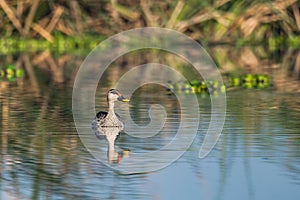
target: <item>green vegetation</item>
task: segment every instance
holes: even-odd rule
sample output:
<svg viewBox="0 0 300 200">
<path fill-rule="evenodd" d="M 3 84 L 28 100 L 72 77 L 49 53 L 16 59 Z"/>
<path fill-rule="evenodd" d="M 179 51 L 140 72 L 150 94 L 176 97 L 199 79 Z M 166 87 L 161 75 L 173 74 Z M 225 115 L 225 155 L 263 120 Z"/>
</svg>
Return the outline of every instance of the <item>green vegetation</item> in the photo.
<svg viewBox="0 0 300 200">
<path fill-rule="evenodd" d="M 3 81 L 3 80 L 6 81 L 6 80 L 11 81 L 16 81 L 18 77 L 19 78 L 22 78 L 24 75 L 24 69 L 20 68 L 16 68 L 16 66 L 12 65 L 10 65 L 6 67 L 0 67 L 0 80 Z"/>
<path fill-rule="evenodd" d="M 193 80 L 189 82 L 177 82 L 175 83 L 169 82 L 168 88 L 170 88 L 168 90 L 173 93 L 175 91 L 179 92 L 183 92 L 187 94 L 208 94 L 206 93 L 215 94 L 222 93 L 226 92 L 226 88 L 236 88 L 241 87 L 249 89 L 255 88 L 258 89 L 263 89 L 267 88 L 271 86 L 270 78 L 268 75 L 262 74 L 245 74 L 247 75 L 239 76 L 234 76 L 232 75 L 228 76 L 228 82 L 225 84 L 218 81 L 212 80 L 211 80 L 207 82 L 200 80 Z"/>
<path fill-rule="evenodd" d="M 271 84 L 269 75 L 264 74 L 245 74 L 247 75 L 239 76 L 229 76 L 229 83 L 230 87 L 242 87 L 250 89 L 252 88 L 256 88 L 261 89 L 270 87 Z"/>
<path fill-rule="evenodd" d="M 206 1 L 196 0 L 161 1 L 151 2 L 146 0 L 134 1 L 124 0 L 80 1 L 42 1 L 38 0 L 28 1 L 23 0 L 13 1 L 1 0 L 0 5 L 0 48 L 0 54 L 13 53 L 19 51 L 29 51 L 33 52 L 44 50 L 63 52 L 77 51 L 77 49 L 85 49 L 89 50 L 95 47 L 98 42 L 109 36 L 121 31 L 139 27 L 152 26 L 170 28 L 186 34 L 204 44 L 232 44 L 240 46 L 258 44 L 268 45 L 271 50 L 283 47 L 300 48 L 300 23 L 299 4 L 298 0 L 281 0 L 269 1 L 261 0 L 247 1 L 239 0 L 235 1 L 227 0 Z"/>
<path fill-rule="evenodd" d="M 65 75 L 64 66 L 80 55 L 85 55 L 107 37 L 128 29 L 151 26 L 169 28 L 183 33 L 198 41 L 205 46 L 208 52 L 212 57 L 222 74 L 236 73 L 240 74 L 269 74 L 275 87 L 294 91 L 299 89 L 297 82 L 285 88 L 282 79 L 289 78 L 293 74 L 293 79 L 299 77 L 297 64 L 300 56 L 296 49 L 300 48 L 300 27 L 299 0 L 276 0 L 272 1 L 260 0 L 223 0 L 205 1 L 199 0 L 155 1 L 141 0 L 137 1 L 123 0 L 57 1 L 59 0 L 48 1 L 34 0 L 30 1 L 22 0 L 11 1 L 0 0 L 0 55 L 4 55 L 0 63 L 4 71 L 8 65 L 15 65 L 19 68 L 24 68 L 25 74 L 29 77 L 35 77 L 33 69 L 40 68 L 49 76 L 50 72 L 55 82 L 61 83 L 69 79 Z M 174 67 L 190 80 L 197 79 L 198 75 L 177 57 L 167 55 L 165 63 Z M 154 54 L 153 57 L 135 57 L 131 53 L 129 57 L 123 56 L 129 63 L 137 65 L 153 58 L 160 62 L 159 57 Z M 263 87 L 254 84 L 244 83 L 243 87 Z M 243 79 L 239 76 L 233 80 L 242 84 Z M 82 62 L 78 61 L 71 67 L 76 68 Z M 119 66 L 126 67 L 124 62 L 120 61 Z M 282 69 L 282 72 L 274 73 L 278 69 Z M 2 73 L 2 77 L 7 78 L 7 74 Z M 205 90 L 204 84 L 199 88 Z M 23 53 L 28 53 L 25 57 Z M 226 84 L 227 88 L 231 84 Z"/>
<path fill-rule="evenodd" d="M 59 54 L 68 53 L 73 53 L 80 52 L 78 53 L 88 52 L 97 46 L 97 44 L 103 40 L 104 36 L 86 36 L 82 37 L 74 36 L 71 37 L 58 34 L 53 38 L 55 38 L 53 42 L 50 42 L 46 40 L 40 39 L 25 39 L 18 37 L 19 38 L 9 37 L 0 38 L 0 54 L 12 54 L 22 52 L 32 52 L 47 51 L 54 52 Z"/>
</svg>

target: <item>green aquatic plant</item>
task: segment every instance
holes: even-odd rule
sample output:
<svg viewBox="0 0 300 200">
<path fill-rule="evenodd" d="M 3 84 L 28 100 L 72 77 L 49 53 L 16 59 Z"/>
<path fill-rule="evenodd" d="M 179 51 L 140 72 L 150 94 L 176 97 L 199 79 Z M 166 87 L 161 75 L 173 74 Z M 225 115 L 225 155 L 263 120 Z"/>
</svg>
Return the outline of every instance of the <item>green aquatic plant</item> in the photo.
<svg viewBox="0 0 300 200">
<path fill-rule="evenodd" d="M 15 81 L 19 78 L 20 78 L 24 77 L 25 71 L 24 73 L 24 69 L 20 68 L 16 68 L 16 66 L 14 65 L 9 65 L 6 67 L 0 67 L 0 76 L 2 81 Z"/>
<path fill-rule="evenodd" d="M 270 80 L 269 76 L 268 76 L 264 74 L 260 74 L 256 75 L 256 87 L 259 88 L 266 88 L 270 86 Z"/>
<path fill-rule="evenodd" d="M 172 83 L 170 80 L 168 83 L 168 91 L 172 91 L 174 90 L 178 92 L 183 92 L 187 94 L 196 94 L 219 93 L 221 92 L 222 93 L 226 91 L 226 86 L 218 81 L 212 80 L 210 80 L 207 82 L 199 80 L 193 80 L 189 82 L 183 81 L 181 81 L 176 83 Z"/>
<path fill-rule="evenodd" d="M 235 87 L 240 86 L 241 82 L 241 81 L 240 77 L 232 76 L 230 76 L 229 79 L 230 86 L 231 86 Z"/>
<path fill-rule="evenodd" d="M 250 88 L 249 89 L 254 87 L 256 84 L 256 80 L 254 75 L 250 74 L 246 74 L 246 75 L 242 77 L 242 86 L 246 88 Z"/>
<path fill-rule="evenodd" d="M 183 81 L 173 83 L 170 81 L 168 81 L 168 91 L 170 92 L 174 91 L 179 92 L 183 92 L 187 94 L 210 94 L 217 95 L 217 94 L 226 92 L 227 88 L 237 88 L 237 87 L 249 89 L 253 88 L 262 89 L 270 87 L 271 83 L 270 78 L 268 75 L 262 74 L 246 74 L 242 76 L 229 76 L 228 79 L 228 84 L 227 86 L 224 84 L 218 81 L 214 80 L 210 80 L 206 82 L 202 80 L 193 80 L 189 82 Z"/>
<path fill-rule="evenodd" d="M 268 75 L 264 74 L 245 74 L 247 75 L 239 76 L 229 76 L 229 86 L 232 87 L 242 87 L 250 89 L 252 88 L 256 88 L 261 89 L 269 87 L 271 85 L 270 78 Z"/>
<path fill-rule="evenodd" d="M 27 39 L 16 37 L 4 37 L 0 38 L 0 54 L 4 54 L 4 55 L 17 53 L 22 52 L 33 52 L 46 51 L 53 52 L 61 54 L 66 53 L 75 53 L 80 51 L 80 53 L 84 52 L 88 52 L 97 46 L 101 41 L 105 39 L 105 37 L 100 35 L 94 36 L 90 35 L 86 35 L 81 37 L 77 36 L 69 37 L 71 36 L 65 36 L 61 34 L 54 34 L 54 41 L 50 42 L 46 40 L 31 39 Z"/>
</svg>

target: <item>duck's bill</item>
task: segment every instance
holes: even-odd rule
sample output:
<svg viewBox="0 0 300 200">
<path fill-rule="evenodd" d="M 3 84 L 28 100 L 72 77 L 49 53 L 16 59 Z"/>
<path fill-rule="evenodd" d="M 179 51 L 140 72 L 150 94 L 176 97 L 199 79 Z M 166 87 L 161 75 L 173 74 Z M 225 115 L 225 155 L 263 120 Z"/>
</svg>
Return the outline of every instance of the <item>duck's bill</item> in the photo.
<svg viewBox="0 0 300 200">
<path fill-rule="evenodd" d="M 121 101 L 124 102 L 129 102 L 130 100 L 125 98 Z"/>
<path fill-rule="evenodd" d="M 129 102 L 130 100 L 125 98 L 124 96 L 119 96 L 118 100 L 124 102 Z"/>
</svg>

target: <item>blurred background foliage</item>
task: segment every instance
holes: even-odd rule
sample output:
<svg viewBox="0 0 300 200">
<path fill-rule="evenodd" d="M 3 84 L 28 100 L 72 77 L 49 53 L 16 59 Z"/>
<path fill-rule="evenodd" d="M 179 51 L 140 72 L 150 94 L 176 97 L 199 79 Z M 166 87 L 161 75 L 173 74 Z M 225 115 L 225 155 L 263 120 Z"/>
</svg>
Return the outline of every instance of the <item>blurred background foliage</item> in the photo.
<svg viewBox="0 0 300 200">
<path fill-rule="evenodd" d="M 292 46 L 296 48 L 300 45 L 300 17 L 299 10 L 300 2 L 296 0 L 276 0 L 272 1 L 260 0 L 215 0 L 205 1 L 197 0 L 159 1 L 137 0 L 81 0 L 77 1 L 57 0 L 46 1 L 42 0 L 11 0 L 13 1 L 4 0 L 0 2 L 0 31 L 2 48 L 9 46 L 22 49 L 22 42 L 30 41 L 32 49 L 57 47 L 60 40 L 66 42 L 70 49 L 86 45 L 90 48 L 94 47 L 97 43 L 107 37 L 122 31 L 138 27 L 153 26 L 170 28 L 186 34 L 196 40 L 210 44 L 234 44 L 238 45 L 249 44 L 266 44 L 273 48 L 280 46 Z M 31 40 L 39 40 L 38 45 Z"/>
<path fill-rule="evenodd" d="M 7 78 L 9 74 L 16 80 L 18 70 L 23 69 L 22 73 L 29 77 L 36 77 L 34 69 L 38 68 L 46 72 L 45 77 L 51 75 L 55 82 L 72 82 L 73 76 L 88 53 L 106 38 L 125 30 L 150 26 L 169 28 L 184 33 L 202 44 L 214 60 L 223 75 L 230 74 L 236 77 L 243 77 L 247 74 L 269 74 L 272 78 L 272 85 L 283 90 L 299 91 L 300 65 L 300 0 L 292 0 L 181 0 L 150 1 L 144 0 L 48 0 L 0 0 L 0 57 L 0 76 Z M 158 57 L 156 52 L 149 52 L 140 56 L 136 55 L 124 56 L 116 61 L 116 65 L 125 68 L 144 63 Z M 170 55 L 166 64 L 176 67 L 186 74 L 193 75 L 182 61 Z M 8 73 L 11 65 L 15 68 L 15 73 Z M 70 69 L 65 65 L 70 64 Z"/>
</svg>

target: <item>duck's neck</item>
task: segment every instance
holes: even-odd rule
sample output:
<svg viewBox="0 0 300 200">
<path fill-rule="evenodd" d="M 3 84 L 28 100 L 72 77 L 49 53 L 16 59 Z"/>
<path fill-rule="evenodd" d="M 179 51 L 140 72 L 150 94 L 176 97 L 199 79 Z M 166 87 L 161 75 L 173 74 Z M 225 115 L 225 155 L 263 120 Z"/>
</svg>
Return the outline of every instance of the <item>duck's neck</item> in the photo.
<svg viewBox="0 0 300 200">
<path fill-rule="evenodd" d="M 108 111 L 108 115 L 113 116 L 115 116 L 114 109 L 114 101 L 108 101 L 108 109 L 109 107 Z"/>
</svg>

